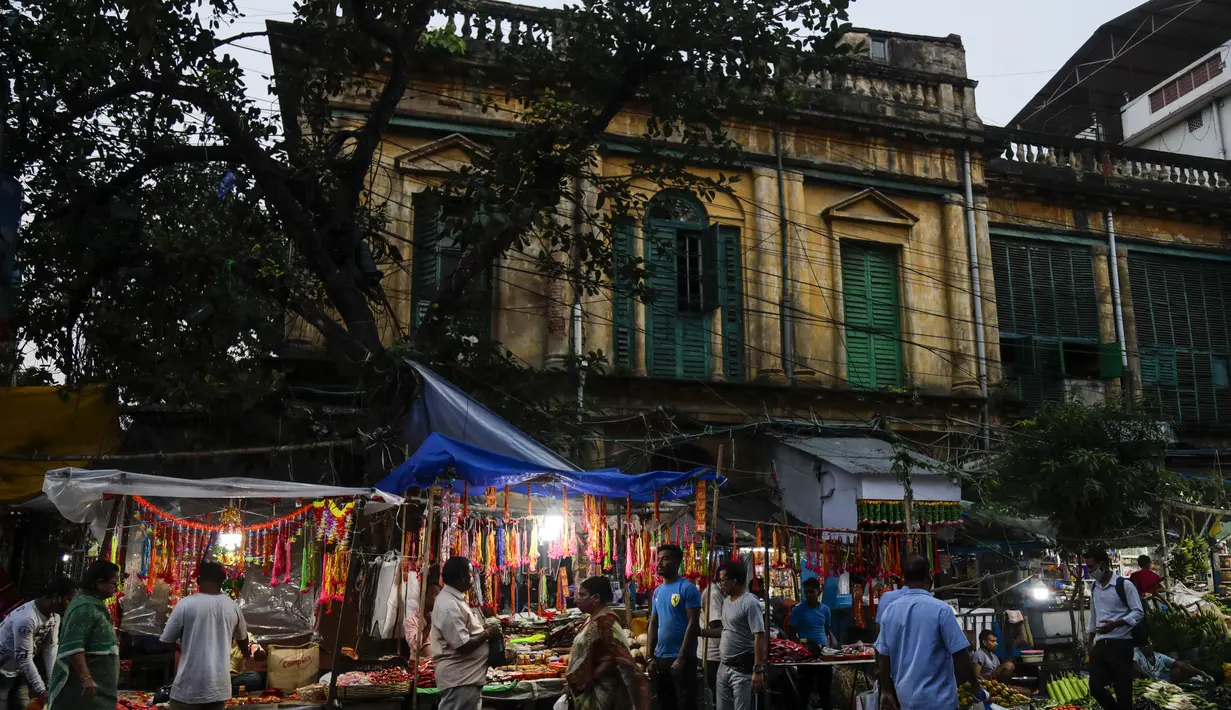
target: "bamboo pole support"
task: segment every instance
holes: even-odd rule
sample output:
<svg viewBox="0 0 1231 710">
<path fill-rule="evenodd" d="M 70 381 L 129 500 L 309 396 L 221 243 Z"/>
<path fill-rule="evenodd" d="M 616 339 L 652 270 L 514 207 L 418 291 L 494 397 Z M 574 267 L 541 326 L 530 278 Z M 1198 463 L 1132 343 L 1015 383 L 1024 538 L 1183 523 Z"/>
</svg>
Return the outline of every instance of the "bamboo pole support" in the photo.
<svg viewBox="0 0 1231 710">
<path fill-rule="evenodd" d="M 354 543 L 366 503 L 366 498 L 359 498 L 352 513 L 353 519 L 347 538 L 346 548 L 349 552 L 349 558 L 346 578 L 344 582 L 344 589 L 333 650 L 331 658 L 332 662 L 327 707 L 332 707 L 336 704 L 337 692 L 337 682 L 339 674 L 339 660 L 341 656 L 342 636 L 346 627 L 346 621 L 348 605 L 348 599 L 353 592 L 352 585 L 360 558 L 353 550 Z"/>
<path fill-rule="evenodd" d="M 420 551 L 420 562 L 419 566 L 420 584 L 417 613 L 420 617 L 418 624 L 420 630 L 413 649 L 413 665 L 411 690 L 412 698 L 412 710 L 418 709 L 418 687 L 420 660 L 420 655 L 424 640 L 430 632 L 430 618 L 425 625 L 423 614 L 423 608 L 426 602 L 427 580 L 427 574 L 430 563 L 430 556 L 435 518 L 435 501 L 436 487 L 432 486 L 428 491 L 427 512 L 423 540 Z"/>
</svg>

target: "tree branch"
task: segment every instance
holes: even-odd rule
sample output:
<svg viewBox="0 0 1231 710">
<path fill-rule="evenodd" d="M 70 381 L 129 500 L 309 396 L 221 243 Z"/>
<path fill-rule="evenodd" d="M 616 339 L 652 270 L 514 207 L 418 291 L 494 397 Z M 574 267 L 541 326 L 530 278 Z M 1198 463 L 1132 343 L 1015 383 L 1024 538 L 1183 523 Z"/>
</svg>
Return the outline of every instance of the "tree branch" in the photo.
<svg viewBox="0 0 1231 710">
<path fill-rule="evenodd" d="M 163 148 L 147 152 L 132 165 L 108 181 L 76 195 L 61 208 L 47 214 L 46 219 L 53 219 L 111 197 L 130 185 L 138 182 L 158 168 L 179 164 L 218 161 L 232 161 L 238 158 L 238 152 L 228 145 L 182 145 Z"/>
<path fill-rule="evenodd" d="M 351 0 L 350 5 L 359 29 L 388 48 L 393 58 L 384 86 L 356 140 L 354 148 L 348 157 L 347 168 L 341 177 L 338 194 L 337 204 L 347 215 L 356 207 L 374 155 L 404 93 L 412 68 L 412 53 L 420 33 L 427 27 L 430 4 L 422 1 L 416 3 L 409 20 L 399 32 L 372 17 L 365 0 Z"/>
<path fill-rule="evenodd" d="M 240 33 L 227 38 L 222 39 L 215 41 L 214 48 L 216 49 L 223 46 L 228 45 L 240 40 L 254 37 L 267 36 L 267 31 L 254 31 L 250 32 Z"/>
</svg>

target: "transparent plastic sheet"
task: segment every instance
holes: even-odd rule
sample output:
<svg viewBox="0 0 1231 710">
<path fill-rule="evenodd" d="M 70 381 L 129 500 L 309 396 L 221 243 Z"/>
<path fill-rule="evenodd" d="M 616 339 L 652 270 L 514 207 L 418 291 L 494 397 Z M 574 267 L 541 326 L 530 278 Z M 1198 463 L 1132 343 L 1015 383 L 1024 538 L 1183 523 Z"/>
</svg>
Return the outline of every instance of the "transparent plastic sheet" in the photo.
<svg viewBox="0 0 1231 710">
<path fill-rule="evenodd" d="M 73 522 L 90 524 L 100 540 L 113 504 L 106 496 L 140 495 L 148 498 L 173 499 L 211 499 L 217 501 L 232 499 L 295 499 L 312 500 L 342 497 L 365 497 L 370 500 L 364 511 L 370 514 L 401 505 L 403 501 L 399 496 L 369 488 L 348 488 L 263 479 L 227 478 L 191 480 L 112 470 L 88 470 L 73 468 L 50 470 L 44 477 L 43 492 L 65 518 Z"/>
<path fill-rule="evenodd" d="M 304 637 L 314 633 L 314 611 L 319 592 L 319 585 L 314 583 L 307 593 L 301 592 L 301 555 L 305 539 L 301 535 L 291 546 L 291 582 L 274 586 L 261 567 L 248 565 L 245 570 L 245 581 L 238 601 L 250 633 L 260 642 L 281 641 Z M 135 635 L 160 636 L 169 614 L 170 587 L 160 580 L 151 594 L 147 591 L 146 581 L 140 578 L 144 533 L 140 524 L 126 526 L 125 581 L 121 630 Z M 214 500 L 150 498 L 152 504 L 177 517 L 202 520 L 201 516 L 219 512 L 226 503 Z M 295 508 L 294 501 L 244 500 L 242 505 L 246 525 L 289 513 Z M 191 576 L 194 565 L 189 565 L 186 574 Z"/>
</svg>

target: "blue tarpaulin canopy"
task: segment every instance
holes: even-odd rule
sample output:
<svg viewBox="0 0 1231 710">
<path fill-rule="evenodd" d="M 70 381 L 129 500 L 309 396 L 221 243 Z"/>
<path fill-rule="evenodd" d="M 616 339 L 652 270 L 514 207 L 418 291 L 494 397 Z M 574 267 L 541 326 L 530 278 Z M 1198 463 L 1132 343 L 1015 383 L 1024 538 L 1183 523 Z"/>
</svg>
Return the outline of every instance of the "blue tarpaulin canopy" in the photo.
<svg viewBox="0 0 1231 710">
<path fill-rule="evenodd" d="M 498 488 L 531 485 L 531 495 L 559 498 L 566 486 L 569 492 L 620 498 L 630 497 L 635 502 L 653 502 L 657 490 L 660 500 L 672 500 L 692 496 L 695 481 L 717 480 L 720 486 L 726 481 L 711 468 L 699 468 L 689 472 L 658 471 L 639 474 L 625 474 L 616 469 L 589 471 L 547 467 L 499 453 L 437 433 L 431 433 L 411 457 L 375 486 L 378 490 L 401 494 L 412 488 L 425 488 L 435 484 L 449 482 L 466 483 L 476 490 L 491 486 Z"/>
</svg>

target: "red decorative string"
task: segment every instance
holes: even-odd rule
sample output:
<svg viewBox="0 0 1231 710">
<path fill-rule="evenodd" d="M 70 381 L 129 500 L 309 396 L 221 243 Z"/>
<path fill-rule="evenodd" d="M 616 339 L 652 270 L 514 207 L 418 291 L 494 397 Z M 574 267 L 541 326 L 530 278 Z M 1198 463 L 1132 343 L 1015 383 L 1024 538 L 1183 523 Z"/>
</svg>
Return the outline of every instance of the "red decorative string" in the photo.
<svg viewBox="0 0 1231 710">
<path fill-rule="evenodd" d="M 201 523 L 176 517 L 157 507 L 141 496 L 133 496 L 133 500 L 146 510 L 164 521 L 190 529 L 205 532 L 220 532 L 224 526 Z M 308 504 L 285 516 L 257 524 L 242 527 L 242 531 L 249 532 L 272 529 L 282 524 L 290 522 L 299 517 L 312 511 L 312 504 Z"/>
</svg>

